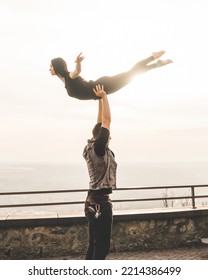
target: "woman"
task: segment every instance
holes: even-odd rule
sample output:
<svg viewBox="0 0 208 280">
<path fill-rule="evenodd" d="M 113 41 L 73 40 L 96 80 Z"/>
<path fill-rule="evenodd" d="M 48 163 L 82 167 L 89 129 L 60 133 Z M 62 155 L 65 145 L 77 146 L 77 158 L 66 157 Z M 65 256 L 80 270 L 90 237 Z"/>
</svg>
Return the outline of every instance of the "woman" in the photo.
<svg viewBox="0 0 208 280">
<path fill-rule="evenodd" d="M 55 58 L 51 60 L 50 71 L 52 75 L 56 75 L 64 82 L 68 95 L 81 100 L 100 99 L 100 97 L 95 94 L 93 90 L 97 84 L 101 84 L 103 85 L 107 94 L 113 93 L 119 90 L 128 84 L 134 76 L 159 67 L 164 66 L 172 62 L 172 60 L 158 60 L 154 63 L 150 64 L 149 63 L 157 59 L 163 55 L 166 51 L 162 51 L 158 52 L 155 52 L 149 57 L 137 63 L 129 70 L 125 72 L 112 76 L 104 76 L 94 81 L 91 80 L 89 81 L 84 80 L 80 75 L 81 71 L 81 63 L 85 57 L 81 53 L 78 55 L 75 62 L 76 64 L 75 70 L 70 72 L 68 70 L 66 62 L 61 58 Z"/>
</svg>

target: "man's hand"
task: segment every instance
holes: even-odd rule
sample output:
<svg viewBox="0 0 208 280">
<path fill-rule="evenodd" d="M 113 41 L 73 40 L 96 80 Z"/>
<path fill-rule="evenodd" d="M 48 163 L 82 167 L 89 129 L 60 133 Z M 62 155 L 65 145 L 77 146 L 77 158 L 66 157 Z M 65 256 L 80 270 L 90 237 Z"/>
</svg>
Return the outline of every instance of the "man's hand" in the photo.
<svg viewBox="0 0 208 280">
<path fill-rule="evenodd" d="M 81 63 L 84 59 L 85 58 L 82 54 L 82 51 L 77 57 L 75 61 L 75 63 Z"/>
<path fill-rule="evenodd" d="M 96 85 L 95 89 L 94 87 L 93 90 L 96 95 L 96 96 L 101 97 L 103 98 L 106 94 L 106 92 L 104 90 L 104 86 L 102 85 L 98 85 L 100 84 Z"/>
</svg>

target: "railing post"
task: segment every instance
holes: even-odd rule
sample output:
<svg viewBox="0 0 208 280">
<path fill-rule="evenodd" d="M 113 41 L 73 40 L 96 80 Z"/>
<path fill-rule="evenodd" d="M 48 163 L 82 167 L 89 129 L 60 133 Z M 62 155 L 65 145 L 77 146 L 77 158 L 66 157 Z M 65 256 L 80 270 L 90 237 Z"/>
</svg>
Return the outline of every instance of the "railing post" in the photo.
<svg viewBox="0 0 208 280">
<path fill-rule="evenodd" d="M 195 190 L 194 186 L 191 186 L 191 192 L 192 204 L 192 208 L 195 209 L 196 209 L 195 202 Z"/>
</svg>

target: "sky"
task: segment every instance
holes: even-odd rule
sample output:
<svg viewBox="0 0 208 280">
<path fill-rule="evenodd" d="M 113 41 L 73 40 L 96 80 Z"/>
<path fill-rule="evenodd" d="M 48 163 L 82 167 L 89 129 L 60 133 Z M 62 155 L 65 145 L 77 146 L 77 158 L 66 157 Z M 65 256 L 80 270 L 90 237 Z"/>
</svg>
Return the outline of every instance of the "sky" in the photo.
<svg viewBox="0 0 208 280">
<path fill-rule="evenodd" d="M 95 100 L 85 101 L 76 100 L 68 96 L 63 84 L 57 77 L 51 76 L 49 69 L 51 59 L 55 57 L 63 57 L 67 62 L 69 70 L 73 70 L 76 57 L 81 51 L 85 57 L 83 63 L 81 76 L 88 80 L 96 79 L 104 75 L 113 75 L 127 70 L 137 62 L 149 56 L 155 51 L 166 50 L 163 59 L 172 59 L 174 63 L 138 76 L 125 88 L 109 96 L 112 118 L 110 148 L 115 152 L 117 162 L 208 162 L 208 90 L 207 79 L 208 51 L 207 31 L 208 21 L 206 9 L 206 0 L 121 0 L 117 1 L 107 0 L 43 0 L 0 0 L 0 78 L 0 162 L 83 162 L 82 151 L 96 121 L 98 104 Z"/>
</svg>

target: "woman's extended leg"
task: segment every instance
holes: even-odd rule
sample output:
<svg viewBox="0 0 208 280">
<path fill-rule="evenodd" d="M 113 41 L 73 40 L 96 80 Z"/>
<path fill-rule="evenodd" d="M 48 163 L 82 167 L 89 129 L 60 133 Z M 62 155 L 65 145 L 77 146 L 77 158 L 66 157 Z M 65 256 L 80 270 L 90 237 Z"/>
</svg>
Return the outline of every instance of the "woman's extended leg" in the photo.
<svg viewBox="0 0 208 280">
<path fill-rule="evenodd" d="M 164 51 L 159 51 L 161 52 L 155 52 L 149 57 L 137 63 L 128 71 L 118 74 L 114 76 L 106 76 L 102 77 L 95 81 L 96 84 L 103 84 L 106 92 L 109 94 L 115 92 L 119 90 L 128 84 L 132 79 L 136 75 L 144 73 L 152 69 L 163 66 L 167 64 L 173 62 L 170 60 L 159 60 L 155 63 L 151 64 L 148 64 L 156 59 L 157 59 L 165 53 Z"/>
</svg>

